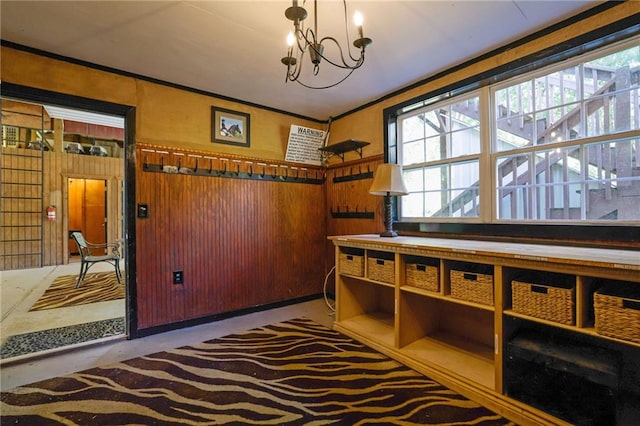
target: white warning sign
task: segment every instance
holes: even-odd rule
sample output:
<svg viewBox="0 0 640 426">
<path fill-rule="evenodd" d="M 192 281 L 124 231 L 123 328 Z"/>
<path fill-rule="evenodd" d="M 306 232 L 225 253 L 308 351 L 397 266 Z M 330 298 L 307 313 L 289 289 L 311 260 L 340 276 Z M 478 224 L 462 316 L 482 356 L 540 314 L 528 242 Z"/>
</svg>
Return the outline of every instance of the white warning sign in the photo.
<svg viewBox="0 0 640 426">
<path fill-rule="evenodd" d="M 320 152 L 318 149 L 321 148 L 325 139 L 326 131 L 294 125 L 291 125 L 286 154 L 286 161 L 317 165 L 321 165 L 322 163 Z"/>
</svg>

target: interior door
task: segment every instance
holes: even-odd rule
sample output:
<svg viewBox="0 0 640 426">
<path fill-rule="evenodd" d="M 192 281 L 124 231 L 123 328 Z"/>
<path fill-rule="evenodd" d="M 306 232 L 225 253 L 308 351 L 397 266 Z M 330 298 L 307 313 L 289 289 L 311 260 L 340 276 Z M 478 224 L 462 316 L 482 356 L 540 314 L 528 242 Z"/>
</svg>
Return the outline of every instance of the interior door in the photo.
<svg viewBox="0 0 640 426">
<path fill-rule="evenodd" d="M 83 232 L 87 241 L 98 244 L 104 244 L 106 240 L 106 182 L 103 180 L 99 180 L 85 179 L 85 197 L 84 201 L 85 205 L 84 225 Z"/>
<path fill-rule="evenodd" d="M 106 181 L 102 180 L 74 178 L 68 179 L 68 228 L 70 233 L 74 231 L 81 231 L 88 242 L 98 244 L 102 244 L 106 242 Z M 70 254 L 77 254 L 78 250 L 74 241 L 70 239 L 69 246 L 69 250 Z"/>
</svg>

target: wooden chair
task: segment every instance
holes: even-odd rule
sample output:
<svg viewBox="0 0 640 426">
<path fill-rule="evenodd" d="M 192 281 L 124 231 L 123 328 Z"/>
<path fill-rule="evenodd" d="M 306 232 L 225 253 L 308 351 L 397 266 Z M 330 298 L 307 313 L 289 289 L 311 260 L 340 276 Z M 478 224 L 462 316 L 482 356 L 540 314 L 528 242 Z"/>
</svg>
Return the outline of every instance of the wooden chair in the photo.
<svg viewBox="0 0 640 426">
<path fill-rule="evenodd" d="M 114 265 L 117 278 L 119 283 L 121 282 L 121 275 L 119 263 L 121 258 L 120 253 L 120 245 L 116 243 L 95 244 L 87 242 L 81 232 L 72 232 L 71 235 L 78 247 L 81 259 L 81 268 L 76 287 L 79 288 L 82 281 L 85 277 L 88 270 L 93 264 L 100 262 L 106 262 Z M 110 250 L 109 254 L 92 255 L 96 250 L 100 250 L 103 254 L 105 249 Z"/>
</svg>

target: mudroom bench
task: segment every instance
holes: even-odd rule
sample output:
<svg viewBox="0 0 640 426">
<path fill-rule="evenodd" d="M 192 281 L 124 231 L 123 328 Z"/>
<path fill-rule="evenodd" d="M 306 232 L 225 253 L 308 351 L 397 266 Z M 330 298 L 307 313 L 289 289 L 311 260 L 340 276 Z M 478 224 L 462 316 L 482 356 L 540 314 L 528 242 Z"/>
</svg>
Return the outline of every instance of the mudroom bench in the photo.
<svg viewBox="0 0 640 426">
<path fill-rule="evenodd" d="M 336 275 L 336 329 L 425 374 L 452 389 L 494 410 L 519 424 L 572 424 L 589 421 L 623 424 L 629 412 L 640 408 L 640 345 L 640 251 L 420 237 L 381 237 L 377 235 L 329 236 L 335 247 Z"/>
</svg>

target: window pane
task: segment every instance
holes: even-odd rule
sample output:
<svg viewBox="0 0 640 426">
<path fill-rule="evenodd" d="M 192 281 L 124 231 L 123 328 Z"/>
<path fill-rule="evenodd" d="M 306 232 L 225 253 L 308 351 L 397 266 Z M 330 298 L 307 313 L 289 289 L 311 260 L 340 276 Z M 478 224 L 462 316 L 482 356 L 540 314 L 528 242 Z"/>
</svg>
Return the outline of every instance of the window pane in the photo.
<svg viewBox="0 0 640 426">
<path fill-rule="evenodd" d="M 588 145 L 585 148 L 585 157 L 588 162 L 588 171 L 586 175 L 586 186 L 588 190 L 587 209 L 585 217 L 590 220 L 622 220 L 635 221 L 640 220 L 640 176 L 638 169 L 640 150 L 640 139 Z"/>
<path fill-rule="evenodd" d="M 494 152 L 501 152 L 532 145 L 554 143 L 639 129 L 639 96 L 637 68 L 640 64 L 640 47 L 636 46 L 589 62 L 581 63 L 496 90 L 493 97 L 496 114 L 494 133 L 497 137 L 493 144 Z"/>
<path fill-rule="evenodd" d="M 448 164 L 422 168 L 404 170 L 405 183 L 410 194 L 401 198 L 401 217 L 477 217 L 479 213 L 479 162 L 474 160 L 469 162 Z"/>
<path fill-rule="evenodd" d="M 503 157 L 497 159 L 496 177 L 498 181 L 496 196 L 497 198 L 498 218 L 503 219 L 524 219 L 532 217 L 530 209 L 531 201 L 530 185 L 531 155 L 522 155 Z"/>
<path fill-rule="evenodd" d="M 402 145 L 403 152 L 401 165 L 407 165 L 416 163 L 420 163 L 425 161 L 425 148 L 423 139 L 418 141 L 406 143 Z"/>
<path fill-rule="evenodd" d="M 625 141 L 609 142 L 580 146 L 567 147 L 541 151 L 531 154 L 499 157 L 497 161 L 497 197 L 498 219 L 573 220 L 626 220 L 635 221 L 640 220 L 640 176 L 637 172 L 640 140 L 634 139 Z M 531 166 L 533 157 L 536 166 Z"/>
<path fill-rule="evenodd" d="M 422 115 L 408 117 L 402 121 L 402 131 L 403 141 L 412 141 L 424 138 L 425 137 L 424 132 L 424 121 Z"/>
<path fill-rule="evenodd" d="M 479 97 L 471 97 L 460 100 L 444 102 L 430 106 L 422 110 L 409 113 L 399 118 L 402 123 L 401 132 L 399 136 L 402 147 L 401 158 L 401 164 L 406 165 L 414 164 L 476 154 L 480 153 L 479 127 Z M 418 145 L 405 145 L 423 140 L 424 153 L 418 153 Z"/>
</svg>

